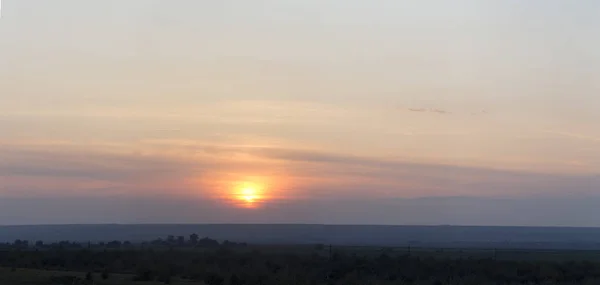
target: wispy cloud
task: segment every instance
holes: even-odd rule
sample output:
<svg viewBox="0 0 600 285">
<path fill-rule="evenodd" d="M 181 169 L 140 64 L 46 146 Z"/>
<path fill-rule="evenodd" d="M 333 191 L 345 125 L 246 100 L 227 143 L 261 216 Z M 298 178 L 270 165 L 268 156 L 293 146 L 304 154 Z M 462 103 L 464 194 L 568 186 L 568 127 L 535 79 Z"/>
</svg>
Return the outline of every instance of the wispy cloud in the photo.
<svg viewBox="0 0 600 285">
<path fill-rule="evenodd" d="M 600 177 L 588 175 L 549 174 L 450 164 L 421 163 L 407 160 L 354 155 L 318 149 L 260 146 L 246 146 L 222 144 L 193 144 L 189 141 L 187 146 L 162 144 L 158 146 L 135 145 L 128 151 L 110 152 L 91 148 L 86 150 L 67 146 L 46 148 L 42 146 L 0 146 L 0 176 L 11 180 L 10 193 L 27 192 L 32 182 L 51 178 L 60 180 L 65 187 L 69 187 L 69 181 L 87 181 L 101 185 L 108 183 L 118 192 L 128 195 L 167 192 L 177 189 L 189 193 L 209 193 L 211 180 L 219 174 L 225 174 L 229 177 L 239 177 L 252 174 L 283 176 L 279 179 L 291 179 L 291 191 L 310 197 L 346 195 L 356 197 L 363 195 L 365 191 L 380 197 L 408 197 L 418 195 L 526 195 L 536 193 L 561 193 L 567 189 L 572 193 L 593 193 L 600 185 Z M 36 187 L 36 193 L 61 194 L 58 186 L 45 190 L 41 184 Z M 207 182 L 193 187 L 185 184 L 191 179 Z"/>
<path fill-rule="evenodd" d="M 600 137 L 598 137 L 587 135 L 569 132 L 555 131 L 544 131 L 544 133 L 558 136 L 563 137 L 571 138 L 574 139 L 587 141 L 594 142 L 600 142 Z"/>
<path fill-rule="evenodd" d="M 451 112 L 442 109 L 432 108 L 427 109 L 425 108 L 408 108 L 409 111 L 414 112 L 428 112 L 442 114 L 451 114 Z"/>
<path fill-rule="evenodd" d="M 406 110 L 413 112 L 431 113 L 444 114 L 453 114 L 456 112 L 452 112 L 444 109 L 434 108 L 409 108 Z M 474 116 L 477 115 L 485 115 L 490 113 L 486 110 L 473 110 L 465 112 L 465 114 L 469 114 Z M 456 113 L 460 115 L 460 112 Z"/>
</svg>

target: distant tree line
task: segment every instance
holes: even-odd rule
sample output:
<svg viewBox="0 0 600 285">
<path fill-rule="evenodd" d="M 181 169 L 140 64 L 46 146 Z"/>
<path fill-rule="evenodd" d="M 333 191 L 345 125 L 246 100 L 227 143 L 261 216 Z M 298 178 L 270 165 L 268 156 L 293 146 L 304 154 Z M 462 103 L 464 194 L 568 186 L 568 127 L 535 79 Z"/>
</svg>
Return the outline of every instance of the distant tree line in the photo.
<svg viewBox="0 0 600 285">
<path fill-rule="evenodd" d="M 122 242 L 87 244 L 62 242 L 49 244 L 30 244 L 26 241 L 16 241 L 0 251 L 0 267 L 25 268 L 87 272 L 86 279 L 99 275 L 108 280 L 113 273 L 132 274 L 131 284 L 141 281 L 157 281 L 167 284 L 172 283 L 174 279 L 196 281 L 209 285 L 269 285 L 292 284 L 305 285 L 404 284 L 427 285 L 497 285 L 536 284 L 541 285 L 568 284 L 600 284 L 600 263 L 585 261 L 552 262 L 548 261 L 502 261 L 491 258 L 473 258 L 451 259 L 413 256 L 406 254 L 393 254 L 384 251 L 374 255 L 368 255 L 355 251 L 319 246 L 306 247 L 292 246 L 285 247 L 248 245 L 229 242 L 223 242 L 191 235 L 188 239 L 172 236 L 140 244 Z"/>
<path fill-rule="evenodd" d="M 34 244 L 27 240 L 18 239 L 11 243 L 0 243 L 0 249 L 81 249 L 85 248 L 92 249 L 104 248 L 113 249 L 141 247 L 141 248 L 150 247 L 187 248 L 202 247 L 221 247 L 246 246 L 246 243 L 237 243 L 226 240 L 221 243 L 217 240 L 206 237 L 201 238 L 196 234 L 191 234 L 187 239 L 183 236 L 177 236 L 169 235 L 164 239 L 160 238 L 147 242 L 133 243 L 129 241 L 120 241 L 116 240 L 108 242 L 87 242 L 65 241 L 46 243 L 42 241 L 36 241 Z"/>
</svg>

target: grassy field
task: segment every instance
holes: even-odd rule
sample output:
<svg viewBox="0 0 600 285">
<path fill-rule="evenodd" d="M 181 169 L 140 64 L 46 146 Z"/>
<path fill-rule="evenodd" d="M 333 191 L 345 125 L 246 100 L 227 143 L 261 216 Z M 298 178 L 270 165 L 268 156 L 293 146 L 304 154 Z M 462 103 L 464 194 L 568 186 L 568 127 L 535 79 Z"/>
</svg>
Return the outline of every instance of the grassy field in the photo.
<svg viewBox="0 0 600 285">
<path fill-rule="evenodd" d="M 86 274 L 85 272 L 59 271 L 53 271 L 29 269 L 17 269 L 14 271 L 8 268 L 0 268 L 0 285 L 40 285 L 44 284 L 53 285 L 56 283 L 51 282 L 53 277 L 74 276 L 84 281 Z M 122 274 L 111 274 L 107 280 L 102 280 L 99 273 L 94 273 L 92 282 L 82 284 L 109 285 L 129 285 L 133 284 L 138 285 L 164 285 L 164 283 L 158 282 L 136 282 L 132 281 L 134 275 Z M 170 284 L 177 285 L 204 285 L 204 283 L 192 282 L 174 279 Z"/>
</svg>

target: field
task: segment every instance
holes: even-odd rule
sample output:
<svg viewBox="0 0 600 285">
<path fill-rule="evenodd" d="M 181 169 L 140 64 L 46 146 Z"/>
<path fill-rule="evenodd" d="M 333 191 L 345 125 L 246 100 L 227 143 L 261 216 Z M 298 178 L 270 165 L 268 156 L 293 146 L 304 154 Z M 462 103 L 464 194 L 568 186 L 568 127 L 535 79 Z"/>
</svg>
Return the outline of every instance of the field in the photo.
<svg viewBox="0 0 600 285">
<path fill-rule="evenodd" d="M 416 247 L 386 247 L 382 248 L 374 247 L 356 247 L 347 246 L 343 247 L 335 247 L 335 249 L 342 249 L 349 252 L 354 252 L 367 255 L 377 255 L 383 253 L 390 255 L 410 255 L 415 257 L 447 259 L 489 259 L 509 261 L 553 261 L 557 262 L 566 261 L 587 261 L 600 262 L 600 251 L 596 250 L 567 250 L 545 249 L 520 249 L 466 248 L 438 248 Z"/>
<path fill-rule="evenodd" d="M 54 284 L 51 279 L 54 277 L 75 277 L 85 283 L 86 272 L 64 271 L 60 271 L 33 269 L 17 269 L 13 271 L 11 268 L 4 268 L 0 267 L 0 284 L 5 285 L 25 285 Z M 155 281 L 149 282 L 137 281 L 139 282 L 133 282 L 134 275 L 130 274 L 113 274 L 106 280 L 103 281 L 99 273 L 95 273 L 92 280 L 93 284 L 100 285 L 128 285 L 132 284 L 141 285 L 163 285 L 164 283 Z M 175 279 L 170 284 L 179 285 L 203 285 L 203 282 L 194 282 Z"/>
<path fill-rule="evenodd" d="M 167 244 L 160 245 L 134 245 L 109 248 L 105 245 L 93 245 L 89 247 L 69 248 L 53 245 L 38 248 L 6 247 L 0 251 L 0 285 L 82 284 L 115 285 L 158 285 L 163 284 L 212 285 L 295 284 L 299 285 L 358 284 L 473 285 L 500 284 L 600 284 L 600 251 L 447 248 L 343 246 L 313 245 L 241 245 L 192 246 L 188 244 Z"/>
</svg>

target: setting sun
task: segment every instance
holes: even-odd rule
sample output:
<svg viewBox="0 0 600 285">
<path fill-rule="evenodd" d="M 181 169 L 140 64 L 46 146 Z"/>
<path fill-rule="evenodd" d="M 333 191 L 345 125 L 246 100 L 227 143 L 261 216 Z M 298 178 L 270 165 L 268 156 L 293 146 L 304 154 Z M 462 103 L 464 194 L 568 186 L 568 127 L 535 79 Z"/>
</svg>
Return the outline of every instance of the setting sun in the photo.
<svg viewBox="0 0 600 285">
<path fill-rule="evenodd" d="M 257 191 L 256 189 L 252 187 L 250 187 L 242 189 L 241 194 L 242 194 L 241 199 L 242 197 L 245 201 L 250 203 L 255 201 L 258 197 L 257 196 Z"/>
<path fill-rule="evenodd" d="M 285 199 L 291 199 L 293 192 L 290 185 L 291 180 L 284 174 L 281 174 L 276 177 L 272 175 L 256 174 L 228 173 L 222 174 L 206 175 L 199 181 L 194 183 L 195 187 L 201 189 L 211 189 L 208 193 L 212 198 L 237 208 L 246 208 L 253 209 L 265 207 L 266 205 Z"/>
<path fill-rule="evenodd" d="M 238 202 L 242 202 L 243 205 L 247 207 L 256 207 L 257 205 L 263 197 L 264 186 L 257 183 L 244 182 L 237 186 L 235 190 L 236 190 L 234 194 L 234 199 L 238 201 Z"/>
</svg>

